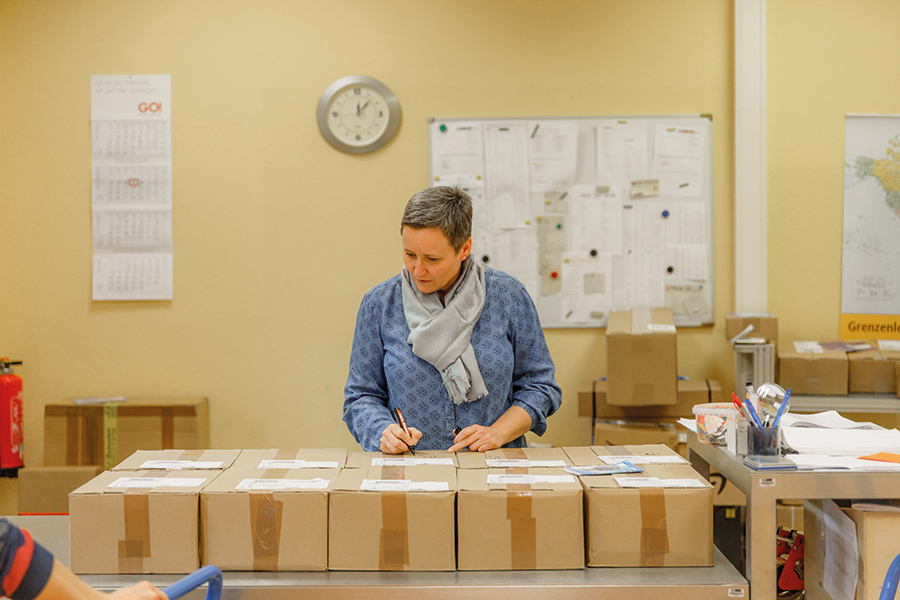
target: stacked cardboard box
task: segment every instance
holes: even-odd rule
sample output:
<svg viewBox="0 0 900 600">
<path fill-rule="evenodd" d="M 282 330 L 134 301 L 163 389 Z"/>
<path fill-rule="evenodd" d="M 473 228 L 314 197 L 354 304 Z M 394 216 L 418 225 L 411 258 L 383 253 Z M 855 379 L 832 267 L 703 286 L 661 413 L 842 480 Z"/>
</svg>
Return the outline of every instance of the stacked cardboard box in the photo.
<svg viewBox="0 0 900 600">
<path fill-rule="evenodd" d="M 644 308 L 622 311 L 612 311 L 609 316 L 606 335 L 607 343 L 608 403 L 613 406 L 673 405 L 677 403 L 677 361 L 676 332 L 671 309 Z"/>
<path fill-rule="evenodd" d="M 50 514 L 68 514 L 69 510 L 68 494 L 96 477 L 103 469 L 98 466 L 50 466 L 48 467 L 28 467 L 20 469 L 18 475 L 19 485 L 18 514 L 25 515 Z"/>
</svg>

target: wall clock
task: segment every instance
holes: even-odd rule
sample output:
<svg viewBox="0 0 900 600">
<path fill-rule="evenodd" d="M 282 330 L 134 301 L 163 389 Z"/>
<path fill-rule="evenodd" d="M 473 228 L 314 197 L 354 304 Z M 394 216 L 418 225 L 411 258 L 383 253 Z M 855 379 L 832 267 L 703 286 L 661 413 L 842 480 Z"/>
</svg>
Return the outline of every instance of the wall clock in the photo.
<svg viewBox="0 0 900 600">
<path fill-rule="evenodd" d="M 341 78 L 329 85 L 320 97 L 317 108 L 317 121 L 319 129 L 325 139 L 335 147 L 345 152 L 356 154 L 370 152 L 380 148 L 390 140 L 398 128 L 400 119 L 400 109 L 398 100 L 388 87 L 377 80 L 366 76 L 354 75 Z"/>
</svg>

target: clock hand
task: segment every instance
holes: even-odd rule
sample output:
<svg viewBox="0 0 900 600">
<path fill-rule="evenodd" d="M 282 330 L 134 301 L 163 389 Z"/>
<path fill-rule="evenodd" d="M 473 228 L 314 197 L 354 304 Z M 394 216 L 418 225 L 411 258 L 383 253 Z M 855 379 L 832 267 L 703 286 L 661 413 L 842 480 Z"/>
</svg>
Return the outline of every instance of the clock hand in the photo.
<svg viewBox="0 0 900 600">
<path fill-rule="evenodd" d="M 362 106 L 362 107 L 358 109 L 358 112 L 364 110 L 368 105 L 370 101 L 371 100 L 367 100 Z"/>
<path fill-rule="evenodd" d="M 361 110 L 359 102 L 357 102 L 357 116 L 359 116 Z"/>
</svg>

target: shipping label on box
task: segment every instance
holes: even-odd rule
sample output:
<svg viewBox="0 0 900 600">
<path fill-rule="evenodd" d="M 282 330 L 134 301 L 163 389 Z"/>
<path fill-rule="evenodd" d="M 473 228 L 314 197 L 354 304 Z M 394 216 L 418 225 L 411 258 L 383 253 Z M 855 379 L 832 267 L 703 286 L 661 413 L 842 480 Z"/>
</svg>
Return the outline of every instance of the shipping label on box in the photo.
<svg viewBox="0 0 900 600">
<path fill-rule="evenodd" d="M 585 523 L 588 566 L 614 567 L 712 566 L 713 560 L 713 487 L 687 464 L 645 464 L 643 473 L 621 476 L 586 476 L 580 478 L 585 490 Z"/>
<path fill-rule="evenodd" d="M 607 328 L 607 357 L 608 405 L 619 406 L 673 405 L 677 403 L 677 338 L 671 309 L 635 309 L 626 311 L 611 311 Z"/>
<path fill-rule="evenodd" d="M 459 451 L 457 455 L 460 469 L 513 468 L 562 468 L 572 464 L 561 448 L 501 448 L 484 452 Z"/>
<path fill-rule="evenodd" d="M 18 513 L 22 515 L 49 514 L 68 514 L 69 508 L 68 494 L 96 477 L 103 469 L 98 466 L 51 466 L 47 467 L 27 467 L 18 470 L 19 490 L 19 500 Z"/>
<path fill-rule="evenodd" d="M 791 388 L 793 394 L 800 395 L 806 394 L 817 395 L 844 395 L 848 394 L 849 370 L 849 363 L 846 352 L 837 350 L 826 350 L 819 347 L 819 351 L 805 351 L 814 349 L 812 345 L 806 346 L 801 342 L 798 350 L 797 342 L 788 341 L 777 343 L 778 367 L 779 371 L 778 382 L 784 389 Z"/>
<path fill-rule="evenodd" d="M 219 475 L 220 471 L 106 471 L 69 494 L 70 532 L 70 568 L 77 573 L 113 574 L 140 573 L 189 573 L 199 568 L 199 493 Z"/>
<path fill-rule="evenodd" d="M 49 466 L 76 465 L 104 465 L 109 458 L 109 468 L 138 450 L 187 449 L 209 448 L 209 423 L 208 402 L 207 398 L 129 398 L 126 402 L 113 405 L 113 411 L 104 411 L 104 406 L 78 406 L 71 404 L 53 404 L 45 406 L 44 423 L 44 463 Z M 114 456 L 106 456 L 110 445 L 118 450 Z M 104 447 L 104 439 L 109 435 L 111 443 Z"/>
<path fill-rule="evenodd" d="M 222 474 L 201 492 L 200 509 L 202 563 L 215 565 L 224 570 L 249 571 L 323 571 L 327 569 L 328 518 L 328 494 L 339 473 L 339 469 L 242 469 L 232 468 Z"/>
<path fill-rule="evenodd" d="M 673 449 L 665 445 L 659 444 L 631 445 L 577 447 L 564 447 L 563 450 L 574 464 L 578 466 L 589 466 L 603 464 L 615 464 L 623 460 L 627 460 L 638 467 L 647 464 L 670 464 L 686 466 L 691 465 L 686 459 Z"/>
<path fill-rule="evenodd" d="M 388 571 L 452 571 L 456 569 L 455 501 L 457 487 L 455 466 L 439 465 L 395 466 L 344 469 L 340 472 L 329 496 L 329 570 Z"/>
<path fill-rule="evenodd" d="M 415 454 L 407 452 L 402 454 L 389 454 L 378 452 L 349 452 L 345 467 L 355 469 L 387 466 L 408 467 L 431 466 L 458 466 L 457 455 L 443 450 L 417 450 Z"/>
<path fill-rule="evenodd" d="M 576 477 L 558 468 L 460 469 L 457 516 L 458 538 L 458 570 L 500 570 L 579 569 L 584 567 L 583 491 Z"/>
<path fill-rule="evenodd" d="M 231 468 L 238 469 L 340 469 L 346 466 L 348 451 L 344 449 L 244 449 Z"/>
<path fill-rule="evenodd" d="M 222 470 L 230 468 L 241 452 L 240 450 L 154 450 L 150 451 L 137 451 L 110 470 L 119 471 L 152 470 Z"/>
</svg>

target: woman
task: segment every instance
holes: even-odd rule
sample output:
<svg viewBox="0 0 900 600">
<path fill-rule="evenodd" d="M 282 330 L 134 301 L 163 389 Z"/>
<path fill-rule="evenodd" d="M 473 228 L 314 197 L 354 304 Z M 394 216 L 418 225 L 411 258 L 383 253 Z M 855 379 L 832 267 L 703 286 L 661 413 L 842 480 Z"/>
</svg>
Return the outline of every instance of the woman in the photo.
<svg viewBox="0 0 900 600">
<path fill-rule="evenodd" d="M 524 434 L 530 430 L 541 436 L 546 429 L 546 419 L 561 406 L 561 392 L 554 379 L 555 368 L 546 344 L 535 307 L 523 285 L 508 274 L 480 265 L 471 256 L 472 201 L 467 194 L 454 187 L 431 187 L 417 193 L 407 203 L 401 222 L 404 267 L 400 274 L 380 284 L 365 294 L 358 313 L 345 396 L 343 419 L 364 450 L 398 454 L 410 448 L 486 451 L 497 447 L 525 447 Z M 400 408 L 409 427 L 410 436 L 392 418 L 393 408 Z"/>
</svg>

